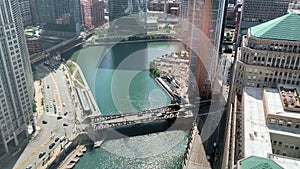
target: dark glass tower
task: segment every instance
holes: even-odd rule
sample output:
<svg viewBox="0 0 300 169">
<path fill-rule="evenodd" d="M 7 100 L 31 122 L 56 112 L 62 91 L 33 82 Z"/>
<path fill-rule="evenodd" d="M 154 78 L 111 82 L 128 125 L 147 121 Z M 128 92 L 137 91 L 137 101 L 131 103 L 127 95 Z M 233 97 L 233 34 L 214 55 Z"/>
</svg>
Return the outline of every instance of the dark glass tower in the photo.
<svg viewBox="0 0 300 169">
<path fill-rule="evenodd" d="M 109 19 L 111 26 L 112 30 L 117 34 L 122 35 L 124 34 L 127 35 L 142 34 L 147 33 L 146 20 L 146 0 L 109 0 L 108 4 L 109 6 Z"/>
</svg>

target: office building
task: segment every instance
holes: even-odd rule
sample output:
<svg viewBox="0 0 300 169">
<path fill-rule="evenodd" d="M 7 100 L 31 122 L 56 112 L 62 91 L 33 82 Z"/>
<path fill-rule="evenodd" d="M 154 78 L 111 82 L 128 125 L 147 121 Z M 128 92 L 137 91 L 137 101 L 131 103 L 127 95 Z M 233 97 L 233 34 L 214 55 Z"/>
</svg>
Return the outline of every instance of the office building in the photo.
<svg viewBox="0 0 300 169">
<path fill-rule="evenodd" d="M 105 22 L 104 13 L 104 9 L 105 5 L 103 0 L 92 0 L 91 12 L 92 20 L 92 25 L 93 23 L 94 27 L 97 27 L 102 26 Z"/>
<path fill-rule="evenodd" d="M 243 0 L 242 9 L 242 14 L 240 22 L 239 34 L 240 36 L 245 35 L 248 28 L 252 27 L 257 25 L 279 17 L 284 15 L 287 14 L 290 0 Z M 240 37 L 239 40 L 241 40 Z"/>
<path fill-rule="evenodd" d="M 79 35 L 80 31 L 81 19 L 80 4 L 80 0 L 33 0 L 34 6 L 35 15 L 37 19 L 37 23 L 42 26 L 44 26 L 45 32 L 44 34 L 52 36 L 72 37 L 73 36 Z"/>
<path fill-rule="evenodd" d="M 91 11 L 91 1 L 89 0 L 82 0 L 80 1 L 81 5 L 81 9 L 82 25 L 90 28 L 93 28 L 92 22 Z"/>
<path fill-rule="evenodd" d="M 237 161 L 234 168 L 241 169 L 249 167 L 264 166 L 264 168 L 272 167 L 273 168 L 300 168 L 300 149 L 299 151 L 300 143 L 300 132 L 299 125 L 300 127 L 299 104 L 299 96 L 298 92 L 300 88 L 298 86 L 278 84 L 278 88 L 266 88 L 244 87 L 242 95 L 242 109 L 238 109 L 237 115 L 241 112 L 242 116 L 236 116 L 238 123 L 237 134 L 235 135 L 236 139 L 235 150 L 236 157 L 233 161 Z M 254 164 L 253 160 L 257 161 Z"/>
<path fill-rule="evenodd" d="M 33 82 L 30 63 L 27 49 L 25 39 L 21 15 L 18 4 L 18 0 L 12 0 L 8 1 L 1 1 L 0 6 L 0 59 L 0 112 L 0 154 L 2 155 L 9 152 L 17 146 L 28 136 L 28 125 L 34 125 L 32 109 L 33 95 Z"/>
<path fill-rule="evenodd" d="M 190 77 L 196 77 L 196 84 L 190 84 L 190 92 L 191 98 L 195 92 L 198 93 L 198 91 L 194 91 L 198 85 L 199 94 L 202 99 L 209 99 L 212 94 L 212 81 L 215 81 L 215 77 L 219 55 L 219 50 L 221 43 L 221 37 L 223 29 L 223 25 L 224 13 L 226 1 L 224 0 L 211 0 L 207 1 L 197 0 L 187 1 L 189 0 L 182 0 L 180 10 L 180 15 L 183 23 L 182 27 L 185 31 L 183 34 L 185 43 L 189 46 L 190 50 L 190 65 L 191 73 Z"/>
<path fill-rule="evenodd" d="M 249 28 L 247 35 L 244 35 L 241 46 L 237 51 L 237 67 L 234 87 L 237 92 L 241 94 L 244 86 L 248 86 L 260 88 L 267 87 L 275 88 L 278 83 L 283 84 L 300 85 L 300 38 L 299 34 L 300 18 L 297 14 L 291 13 L 259 25 Z"/>
<path fill-rule="evenodd" d="M 32 25 L 34 24 L 34 20 L 32 16 L 33 12 L 32 0 L 19 0 L 19 5 L 21 13 L 23 24 L 25 26 Z"/>
<path fill-rule="evenodd" d="M 92 28 L 98 27 L 104 24 L 105 23 L 104 8 L 105 6 L 104 1 L 100 0 L 81 0 L 81 9 L 82 25 Z"/>
<path fill-rule="evenodd" d="M 146 0 L 135 1 L 121 0 L 110 0 L 109 2 L 108 0 L 109 16 L 110 27 L 116 36 L 117 35 L 127 35 L 146 34 L 147 32 L 147 24 L 146 17 L 147 19 L 146 8 Z"/>
<path fill-rule="evenodd" d="M 27 45 L 28 51 L 30 56 L 34 54 L 35 54 L 39 53 L 43 51 L 42 40 L 41 36 L 40 35 L 41 29 L 40 31 L 38 27 L 33 27 L 25 29 L 25 34 Z"/>
</svg>

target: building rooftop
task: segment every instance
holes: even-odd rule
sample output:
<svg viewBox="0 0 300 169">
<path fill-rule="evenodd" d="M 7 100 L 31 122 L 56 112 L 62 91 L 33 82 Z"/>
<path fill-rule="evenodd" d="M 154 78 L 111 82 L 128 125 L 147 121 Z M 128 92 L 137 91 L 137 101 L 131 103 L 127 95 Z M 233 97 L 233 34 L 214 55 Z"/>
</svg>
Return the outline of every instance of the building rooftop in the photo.
<svg viewBox="0 0 300 169">
<path fill-rule="evenodd" d="M 300 41 L 300 36 L 299 32 L 300 24 L 300 16 L 294 13 L 290 13 L 280 17 L 261 24 L 250 28 L 251 30 L 251 35 L 258 38 L 267 39 L 283 40 L 294 41 Z"/>
<path fill-rule="evenodd" d="M 271 159 L 281 166 L 286 169 L 296 169 L 300 168 L 300 160 L 295 158 L 288 157 L 279 155 L 271 154 L 269 158 Z"/>
<path fill-rule="evenodd" d="M 249 87 L 245 87 L 243 95 L 244 119 L 244 153 L 245 157 L 254 156 L 263 157 L 267 157 L 267 155 L 272 153 L 272 149 L 269 132 L 266 122 L 264 114 L 264 110 L 263 106 L 262 95 L 263 89 Z"/>
<path fill-rule="evenodd" d="M 240 161 L 240 165 L 239 163 L 241 169 L 283 169 L 283 167 L 282 167 L 275 162 L 270 159 L 253 156 L 251 156 L 249 157 L 244 159 Z"/>
<path fill-rule="evenodd" d="M 264 97 L 266 109 L 266 111 L 268 114 L 272 114 L 274 115 L 287 117 L 291 118 L 295 118 L 300 119 L 300 113 L 296 112 L 289 111 L 285 111 L 282 103 L 280 95 L 278 89 L 275 89 L 268 88 L 264 89 Z"/>
</svg>

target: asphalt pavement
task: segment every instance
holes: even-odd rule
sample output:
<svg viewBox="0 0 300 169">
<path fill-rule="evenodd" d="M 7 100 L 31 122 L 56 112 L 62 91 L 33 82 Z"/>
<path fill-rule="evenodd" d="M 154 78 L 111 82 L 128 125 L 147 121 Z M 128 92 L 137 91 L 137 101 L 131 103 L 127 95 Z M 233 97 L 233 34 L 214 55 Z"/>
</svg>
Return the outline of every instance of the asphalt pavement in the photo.
<svg viewBox="0 0 300 169">
<path fill-rule="evenodd" d="M 27 145 L 24 150 L 18 158 L 14 168 L 18 169 L 22 169 L 27 167 L 32 166 L 32 168 L 36 168 L 46 162 L 49 156 L 52 156 L 54 149 L 59 148 L 62 143 L 59 140 L 55 142 L 55 139 L 64 137 L 69 138 L 74 134 L 75 122 L 75 107 L 71 99 L 69 88 L 65 76 L 65 72 L 59 67 L 53 70 L 42 63 L 35 66 L 36 73 L 41 77 L 43 77 L 41 85 L 35 90 L 42 90 L 45 96 L 44 100 L 44 105 L 40 107 L 41 112 L 39 112 L 39 115 L 36 120 L 37 131 L 32 137 Z M 39 154 L 44 152 L 44 154 L 39 158 Z M 54 144 L 54 146 L 50 148 L 50 144 Z"/>
</svg>

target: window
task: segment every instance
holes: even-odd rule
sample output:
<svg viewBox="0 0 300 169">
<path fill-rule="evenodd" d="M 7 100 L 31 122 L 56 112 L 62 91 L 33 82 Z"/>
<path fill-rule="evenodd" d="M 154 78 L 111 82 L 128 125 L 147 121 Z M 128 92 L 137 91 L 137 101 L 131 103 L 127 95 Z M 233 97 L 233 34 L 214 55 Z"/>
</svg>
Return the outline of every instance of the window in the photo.
<svg viewBox="0 0 300 169">
<path fill-rule="evenodd" d="M 273 145 L 276 145 L 277 143 L 277 141 L 273 141 Z"/>
<path fill-rule="evenodd" d="M 285 145 L 285 148 L 288 148 L 289 146 L 289 144 L 287 142 Z"/>
<path fill-rule="evenodd" d="M 282 144 L 282 142 L 278 142 L 278 146 L 281 146 Z"/>
<path fill-rule="evenodd" d="M 294 145 L 290 145 L 290 148 L 293 149 L 294 149 Z"/>
<path fill-rule="evenodd" d="M 282 126 L 284 123 L 284 121 L 280 119 L 279 121 L 278 119 L 278 125 Z"/>
<path fill-rule="evenodd" d="M 292 123 L 292 121 L 288 121 L 287 123 L 287 127 L 291 127 Z"/>
<path fill-rule="evenodd" d="M 275 124 L 276 120 L 274 119 L 270 119 L 270 124 Z"/>
</svg>

